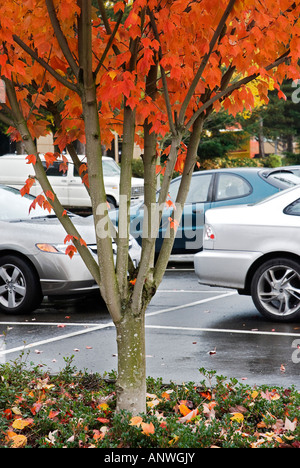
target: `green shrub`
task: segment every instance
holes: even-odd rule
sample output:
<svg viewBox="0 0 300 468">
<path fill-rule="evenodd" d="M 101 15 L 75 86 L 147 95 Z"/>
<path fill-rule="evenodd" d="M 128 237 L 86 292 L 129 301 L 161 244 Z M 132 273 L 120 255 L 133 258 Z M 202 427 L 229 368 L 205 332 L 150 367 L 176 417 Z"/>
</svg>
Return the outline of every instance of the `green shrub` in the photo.
<svg viewBox="0 0 300 468">
<path fill-rule="evenodd" d="M 133 177 L 142 178 L 144 178 L 144 168 L 142 159 L 133 159 L 132 164 L 132 173 Z"/>
<path fill-rule="evenodd" d="M 259 167 L 263 166 L 263 165 L 260 159 L 244 158 L 231 158 L 227 156 L 220 158 L 214 158 L 200 161 L 200 169 L 202 170 L 217 169 L 231 167 Z"/>
<path fill-rule="evenodd" d="M 300 394 L 295 388 L 253 387 L 241 384 L 235 379 L 228 379 L 223 376 L 219 376 L 213 371 L 199 370 L 204 378 L 198 386 L 194 382 L 178 385 L 171 382 L 167 384 L 158 379 L 148 378 L 147 413 L 134 418 L 129 412 L 115 413 L 115 375 L 103 376 L 79 371 L 72 365 L 72 357 L 64 369 L 57 375 L 50 375 L 41 368 L 27 367 L 21 359 L 9 364 L 0 365 L 0 447 L 5 448 L 17 447 L 36 448 L 186 448 L 220 447 L 224 448 L 275 447 L 300 447 Z"/>
<path fill-rule="evenodd" d="M 281 156 L 272 154 L 274 155 L 270 155 L 263 159 L 264 166 L 274 168 L 282 166 L 282 160 Z"/>
</svg>

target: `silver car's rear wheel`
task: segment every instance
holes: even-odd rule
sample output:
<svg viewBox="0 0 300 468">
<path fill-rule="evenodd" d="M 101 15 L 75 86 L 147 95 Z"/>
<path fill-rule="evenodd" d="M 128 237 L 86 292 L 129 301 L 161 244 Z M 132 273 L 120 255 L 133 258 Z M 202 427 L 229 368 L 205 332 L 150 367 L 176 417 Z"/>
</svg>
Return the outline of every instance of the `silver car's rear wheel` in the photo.
<svg viewBox="0 0 300 468">
<path fill-rule="evenodd" d="M 0 311 L 13 314 L 20 314 L 29 312 L 37 307 L 40 303 L 42 299 L 40 284 L 36 275 L 32 268 L 23 259 L 13 256 L 6 256 L 0 259 Z"/>
<path fill-rule="evenodd" d="M 253 301 L 258 310 L 268 319 L 280 321 L 294 321 L 300 316 L 300 265 L 296 262 L 289 259 L 280 258 L 268 261 L 259 268 L 254 275 L 252 282 L 251 293 Z"/>
</svg>

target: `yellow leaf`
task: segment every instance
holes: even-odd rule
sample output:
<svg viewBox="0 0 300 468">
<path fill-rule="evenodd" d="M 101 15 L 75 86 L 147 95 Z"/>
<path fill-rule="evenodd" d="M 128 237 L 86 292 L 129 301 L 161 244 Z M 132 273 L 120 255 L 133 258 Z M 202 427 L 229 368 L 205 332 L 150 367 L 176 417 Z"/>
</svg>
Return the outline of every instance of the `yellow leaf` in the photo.
<svg viewBox="0 0 300 468">
<path fill-rule="evenodd" d="M 112 80 L 117 76 L 117 72 L 113 70 L 108 73 L 108 74 Z"/>
<path fill-rule="evenodd" d="M 109 406 L 105 403 L 101 403 L 103 404 L 100 404 L 96 407 L 99 409 L 104 410 L 102 411 L 107 411 L 109 408 Z"/>
<path fill-rule="evenodd" d="M 173 445 L 178 441 L 179 437 L 180 436 L 176 436 L 168 442 L 169 445 Z"/>
<path fill-rule="evenodd" d="M 12 412 L 17 415 L 22 415 L 22 414 L 19 408 L 15 406 L 13 407 L 12 408 Z"/>
<path fill-rule="evenodd" d="M 14 448 L 22 448 L 26 446 L 27 442 L 27 437 L 23 435 L 16 435 L 11 438 L 12 442 L 13 442 L 11 447 Z"/>
<path fill-rule="evenodd" d="M 147 402 L 147 406 L 150 408 L 152 408 L 156 406 L 160 403 L 161 400 L 157 399 L 156 399 L 154 400 L 153 400 L 149 402 Z"/>
<path fill-rule="evenodd" d="M 232 417 L 230 419 L 233 421 L 238 421 L 236 422 L 240 423 L 244 421 L 244 417 L 242 413 L 237 413 L 239 412 L 235 413 L 234 413 Z"/>
<path fill-rule="evenodd" d="M 13 422 L 12 427 L 15 429 L 23 430 L 24 428 L 33 423 L 33 420 L 31 419 L 23 420 L 25 419 L 17 419 Z"/>
<path fill-rule="evenodd" d="M 260 394 L 256 391 L 253 391 L 251 395 L 252 399 L 258 398 L 256 397 Z"/>
</svg>

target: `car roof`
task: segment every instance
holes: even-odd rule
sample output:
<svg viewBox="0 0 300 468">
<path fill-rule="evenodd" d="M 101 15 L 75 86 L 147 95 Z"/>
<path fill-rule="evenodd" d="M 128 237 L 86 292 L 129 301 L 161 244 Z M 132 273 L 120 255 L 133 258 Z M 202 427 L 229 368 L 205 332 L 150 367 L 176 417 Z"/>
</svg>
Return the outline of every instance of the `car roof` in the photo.
<svg viewBox="0 0 300 468">
<path fill-rule="evenodd" d="M 11 159 L 12 157 L 20 159 L 23 159 L 27 157 L 29 155 L 25 154 L 18 154 L 10 153 L 12 154 L 8 154 L 0 155 L 0 160 L 1 158 L 6 159 Z M 107 160 L 115 160 L 111 157 L 102 155 L 102 159 Z M 71 156 L 68 154 L 64 154 L 64 155 L 67 159 L 71 160 Z M 78 155 L 79 158 L 86 158 L 86 155 Z M 43 153 L 42 155 L 41 153 L 40 156 L 43 160 L 44 156 Z"/>
<path fill-rule="evenodd" d="M 203 170 L 197 171 L 193 173 L 193 175 L 197 174 L 210 173 L 231 172 L 243 174 L 250 173 L 258 173 L 262 176 L 266 178 L 268 178 L 271 174 L 280 173 L 292 173 L 292 171 L 286 168 L 279 168 L 259 167 L 225 167 L 227 168 L 222 168 Z"/>
<path fill-rule="evenodd" d="M 296 165 L 292 165 L 277 167 L 277 169 L 291 170 L 294 169 L 300 169 L 300 165 L 298 165 L 294 164 Z"/>
</svg>

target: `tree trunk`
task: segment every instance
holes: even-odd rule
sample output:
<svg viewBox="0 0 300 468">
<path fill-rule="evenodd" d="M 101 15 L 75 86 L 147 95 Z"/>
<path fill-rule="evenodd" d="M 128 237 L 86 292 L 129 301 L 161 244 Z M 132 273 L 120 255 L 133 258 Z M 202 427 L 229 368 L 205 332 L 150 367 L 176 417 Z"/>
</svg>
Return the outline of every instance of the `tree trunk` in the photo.
<svg viewBox="0 0 300 468">
<path fill-rule="evenodd" d="M 288 135 L 287 138 L 287 151 L 292 154 L 294 153 L 294 139 L 293 135 Z"/>
<path fill-rule="evenodd" d="M 261 158 L 263 158 L 265 157 L 264 140 L 264 133 L 263 120 L 264 119 L 260 118 L 259 123 L 259 136 L 258 134 L 259 141 L 259 153 Z"/>
<path fill-rule="evenodd" d="M 145 346 L 145 317 L 144 312 L 137 316 L 133 314 L 129 307 L 124 314 L 121 321 L 116 324 L 118 355 L 118 364 L 117 393 L 117 413 L 125 409 L 135 415 L 146 412 L 146 369 Z"/>
</svg>

